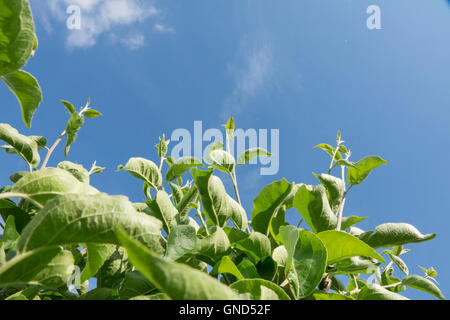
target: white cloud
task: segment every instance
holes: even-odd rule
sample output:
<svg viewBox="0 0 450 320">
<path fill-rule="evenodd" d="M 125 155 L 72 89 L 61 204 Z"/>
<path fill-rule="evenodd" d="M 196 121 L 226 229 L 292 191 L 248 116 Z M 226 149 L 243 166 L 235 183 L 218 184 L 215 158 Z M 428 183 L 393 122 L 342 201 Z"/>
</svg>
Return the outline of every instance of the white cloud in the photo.
<svg viewBox="0 0 450 320">
<path fill-rule="evenodd" d="M 234 88 L 231 93 L 226 99 L 224 104 L 226 111 L 231 111 L 237 113 L 252 99 L 265 90 L 269 84 L 269 81 L 274 72 L 274 61 L 271 46 L 267 43 L 254 45 L 250 47 L 246 44 L 241 46 L 240 52 L 236 61 L 228 66 L 229 71 L 233 78 L 234 82 Z"/>
<path fill-rule="evenodd" d="M 142 47 L 145 43 L 145 36 L 141 33 L 136 33 L 129 36 L 122 39 L 121 38 L 121 43 L 126 47 L 131 50 L 136 50 Z"/>
<path fill-rule="evenodd" d="M 163 33 L 174 33 L 175 31 L 176 30 L 170 27 L 165 26 L 161 24 L 155 24 L 155 26 L 154 27 L 156 31 Z"/>
<path fill-rule="evenodd" d="M 74 5 L 78 6 L 81 10 L 81 20 L 80 29 L 67 30 L 67 47 L 74 48 L 89 47 L 95 45 L 99 37 L 105 34 L 111 36 L 119 38 L 121 44 L 132 50 L 136 49 L 144 45 L 145 41 L 145 37 L 143 33 L 135 33 L 130 37 L 127 29 L 138 23 L 143 22 L 148 19 L 159 15 L 159 11 L 152 0 L 46 0 L 41 3 L 54 19 L 65 24 L 70 15 L 66 11 L 69 6 Z M 48 14 L 43 14 L 38 16 L 42 19 L 44 27 L 47 31 L 51 32 L 53 28 L 50 26 Z M 41 7 L 38 13 L 46 12 Z"/>
</svg>

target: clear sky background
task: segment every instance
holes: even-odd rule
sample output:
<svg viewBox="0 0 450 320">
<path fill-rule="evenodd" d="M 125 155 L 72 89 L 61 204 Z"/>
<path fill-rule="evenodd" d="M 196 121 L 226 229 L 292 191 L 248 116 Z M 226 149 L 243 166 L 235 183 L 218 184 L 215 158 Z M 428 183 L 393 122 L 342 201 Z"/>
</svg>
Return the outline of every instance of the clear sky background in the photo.
<svg viewBox="0 0 450 320">
<path fill-rule="evenodd" d="M 31 0 L 40 44 L 36 55 L 24 68 L 37 77 L 43 90 L 44 100 L 33 121 L 32 129 L 26 129 L 21 120 L 17 101 L 5 86 L 0 86 L 1 122 L 8 122 L 24 134 L 44 135 L 53 143 L 65 126 L 68 114 L 58 100 L 67 99 L 79 107 L 90 97 L 93 105 L 105 115 L 101 118 L 87 121 L 69 155 L 69 159 L 89 167 L 94 160 L 108 169 L 102 174 L 92 177 L 92 184 L 102 191 L 112 194 L 124 194 L 134 201 L 143 201 L 141 183 L 125 173 L 115 173 L 118 164 L 125 164 L 130 157 L 139 156 L 158 161 L 154 146 L 162 132 L 169 136 L 177 127 L 193 130 L 194 120 L 203 120 L 203 128 L 219 128 L 232 113 L 239 128 L 280 129 L 280 170 L 276 176 L 260 176 L 258 167 L 252 166 L 240 169 L 238 175 L 242 200 L 249 216 L 252 209 L 252 201 L 263 186 L 284 177 L 290 181 L 318 184 L 312 173 L 326 172 L 329 162 L 328 155 L 312 148 L 320 142 L 335 143 L 336 131 L 340 129 L 355 161 L 367 155 L 380 155 L 390 163 L 378 169 L 361 185 L 352 189 L 343 214 L 371 217 L 357 226 L 367 231 L 384 222 L 405 222 L 413 224 L 423 233 L 437 232 L 437 237 L 433 241 L 406 246 L 413 251 L 404 257 L 412 274 L 423 274 L 417 266 L 435 267 L 439 273 L 437 278 L 445 295 L 450 296 L 449 249 L 450 207 L 449 203 L 450 113 L 450 7 L 447 1 L 398 0 L 394 1 L 372 0 L 273 1 L 265 0 L 196 1 L 76 0 Z M 0 153 L 0 183 L 9 184 L 9 174 L 26 169 L 22 160 Z M 82 5 L 82 24 L 80 31 L 69 31 L 66 26 L 68 4 Z M 381 7 L 382 30 L 367 30 L 367 7 L 373 3 Z M 59 147 L 51 161 L 51 166 L 64 159 L 63 147 Z M 409 289 L 405 294 L 411 298 L 430 298 L 427 294 Z M 289 210 L 289 221 L 298 221 L 299 213 Z"/>
</svg>

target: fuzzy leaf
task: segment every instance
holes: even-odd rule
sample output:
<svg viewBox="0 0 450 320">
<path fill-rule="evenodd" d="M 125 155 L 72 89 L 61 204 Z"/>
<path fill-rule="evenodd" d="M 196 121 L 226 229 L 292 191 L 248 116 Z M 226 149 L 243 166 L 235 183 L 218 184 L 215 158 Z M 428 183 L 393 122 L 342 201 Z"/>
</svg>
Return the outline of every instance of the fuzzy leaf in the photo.
<svg viewBox="0 0 450 320">
<path fill-rule="evenodd" d="M 369 156 L 355 163 L 354 167 L 350 167 L 348 171 L 347 177 L 347 181 L 352 185 L 357 185 L 364 181 L 371 172 L 371 171 L 380 166 L 389 163 L 378 156 Z"/>
<path fill-rule="evenodd" d="M 20 70 L 1 76 L 0 77 L 17 98 L 20 104 L 23 120 L 27 127 L 31 127 L 32 118 L 35 112 L 39 106 L 42 101 L 42 92 L 38 82 L 32 75 L 22 70 Z"/>
<path fill-rule="evenodd" d="M 362 256 L 374 258 L 383 263 L 385 263 L 385 261 L 381 255 L 379 254 L 372 248 L 362 241 L 355 237 L 342 231 L 337 231 L 331 230 L 318 233 L 317 235 L 322 241 L 327 249 L 328 255 L 328 266 L 344 259 L 356 256 Z"/>
<path fill-rule="evenodd" d="M 377 226 L 374 231 L 369 231 L 364 233 L 359 236 L 360 239 L 368 244 L 375 249 L 391 247 L 398 246 L 410 243 L 417 243 L 426 241 L 434 239 L 437 235 L 435 233 L 423 235 L 413 226 L 409 224 L 405 223 L 388 223 Z"/>
<path fill-rule="evenodd" d="M 150 186 L 155 189 L 162 184 L 162 177 L 158 167 L 155 163 L 149 160 L 142 158 L 130 158 L 125 166 L 120 165 L 118 168 L 118 172 L 124 170 L 131 174 L 134 177 L 144 181 Z"/>
<path fill-rule="evenodd" d="M 143 213 L 137 212 L 127 198 L 122 196 L 109 196 L 105 194 L 95 195 L 70 195 L 60 196 L 47 203 L 26 227 L 17 243 L 18 250 L 22 252 L 42 247 L 68 244 L 87 243 L 119 244 L 114 231 L 114 227 L 120 227 L 128 233 L 141 241 L 154 251 L 161 251 L 159 241 L 162 224 L 156 219 Z"/>
<path fill-rule="evenodd" d="M 126 248 L 130 260 L 137 269 L 145 276 L 162 292 L 172 299 L 177 300 L 238 300 L 239 296 L 231 289 L 205 273 L 187 266 L 188 265 L 181 264 L 164 259 L 153 253 L 140 243 L 130 237 L 123 231 L 117 230 L 117 236 L 120 240 L 122 246 Z"/>
</svg>

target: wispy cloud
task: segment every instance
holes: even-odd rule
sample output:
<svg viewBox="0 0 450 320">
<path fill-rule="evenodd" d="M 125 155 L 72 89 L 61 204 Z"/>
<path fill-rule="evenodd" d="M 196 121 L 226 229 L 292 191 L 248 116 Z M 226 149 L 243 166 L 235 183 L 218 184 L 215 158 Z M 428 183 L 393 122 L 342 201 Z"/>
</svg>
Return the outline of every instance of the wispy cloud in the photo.
<svg viewBox="0 0 450 320">
<path fill-rule="evenodd" d="M 48 32 L 52 32 L 53 28 L 50 22 L 50 18 L 56 19 L 60 23 L 65 24 L 70 15 L 66 9 L 73 5 L 78 6 L 81 10 L 80 29 L 67 30 L 67 34 L 66 43 L 69 48 L 77 48 L 90 47 L 96 44 L 98 40 L 102 35 L 106 35 L 113 39 L 119 38 L 118 42 L 132 50 L 142 47 L 145 43 L 145 35 L 141 32 L 137 33 L 135 32 L 130 36 L 130 29 L 137 24 L 145 21 L 150 18 L 156 18 L 161 14 L 153 0 L 47 0 L 40 2 L 40 7 L 38 13 L 44 27 Z"/>
<path fill-rule="evenodd" d="M 166 26 L 161 24 L 155 24 L 154 29 L 159 32 L 164 33 L 175 33 L 175 29 Z"/>
<path fill-rule="evenodd" d="M 127 37 L 121 39 L 121 44 L 131 50 L 136 50 L 144 46 L 145 42 L 145 38 L 144 34 L 138 32 L 134 34 L 131 34 Z"/>
<path fill-rule="evenodd" d="M 263 43 L 248 47 L 248 45 L 242 45 L 238 57 L 235 62 L 231 63 L 228 67 L 229 72 L 233 78 L 234 82 L 234 88 L 231 93 L 226 99 L 224 103 L 225 110 L 239 113 L 248 102 L 266 89 L 269 83 L 269 80 L 274 72 L 274 65 L 272 49 L 269 43 Z"/>
</svg>

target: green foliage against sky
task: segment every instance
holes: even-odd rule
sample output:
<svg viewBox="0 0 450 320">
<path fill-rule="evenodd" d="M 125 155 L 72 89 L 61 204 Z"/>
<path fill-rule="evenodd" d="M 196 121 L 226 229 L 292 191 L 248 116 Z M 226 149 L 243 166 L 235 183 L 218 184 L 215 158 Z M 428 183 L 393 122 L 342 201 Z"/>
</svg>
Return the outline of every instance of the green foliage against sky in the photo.
<svg viewBox="0 0 450 320">
<path fill-rule="evenodd" d="M 0 245 L 0 299 L 26 300 L 31 299 L 252 299 L 378 300 L 407 299 L 400 293 L 408 287 L 424 291 L 439 299 L 445 299 L 435 279 L 437 273 L 433 268 L 423 269 L 424 275 L 411 275 L 401 256 L 410 252 L 403 245 L 431 240 L 436 234 L 423 234 L 408 223 L 386 223 L 366 232 L 354 226 L 366 218 L 344 215 L 344 207 L 351 189 L 360 185 L 377 168 L 388 163 L 379 156 L 369 156 L 355 162 L 350 161 L 351 151 L 344 145 L 339 132 L 334 146 L 323 144 L 316 146 L 330 155 L 330 164 L 325 173 L 317 174 L 318 185 L 292 183 L 286 179 L 275 181 L 261 189 L 249 213 L 241 206 L 235 166 L 247 164 L 254 157 L 271 156 L 267 149 L 249 149 L 236 159 L 228 152 L 228 144 L 234 137 L 235 124 L 233 117 L 226 123 L 227 145 L 215 145 L 206 159 L 186 157 L 175 160 L 167 156 L 168 144 L 163 135 L 156 147 L 160 165 L 148 159 L 132 158 L 117 169 L 127 173 L 143 186 L 146 203 L 131 203 L 127 197 L 106 195 L 90 185 L 90 176 L 104 170 L 94 164 L 90 170 L 70 161 L 61 162 L 55 167 L 48 166 L 52 154 L 61 141 L 66 140 L 65 155 L 69 152 L 87 118 L 95 118 L 102 115 L 90 107 L 90 100 L 78 111 L 69 101 L 61 101 L 69 113 L 65 128 L 53 145 L 47 148 L 47 139 L 39 136 L 25 136 L 7 124 L 0 124 L 0 139 L 7 144 L 1 147 L 8 153 L 20 156 L 29 165 L 29 172 L 11 172 L 11 185 L 0 188 L 0 214 L 5 222 Z M 28 1 L 0 0 L 0 77 L 18 98 L 25 124 L 31 127 L 31 120 L 42 99 L 37 81 L 29 74 L 20 70 L 36 49 L 37 42 Z M 227 174 L 234 186 L 235 195 L 228 194 L 222 181 L 216 174 L 217 170 Z M 300 214 L 303 220 L 299 226 L 288 225 L 285 218 L 288 211 L 292 214 Z M 69 291 L 68 281 L 78 274 L 81 280 L 76 293 Z M 97 288 L 88 290 L 90 278 L 97 278 Z M 42 161 L 40 154 L 43 150 L 46 154 Z"/>
</svg>

